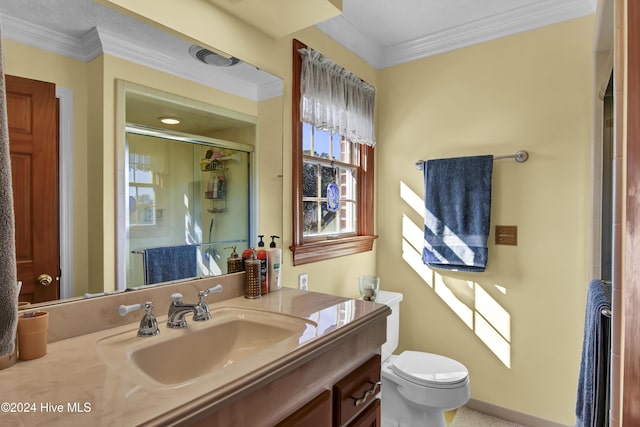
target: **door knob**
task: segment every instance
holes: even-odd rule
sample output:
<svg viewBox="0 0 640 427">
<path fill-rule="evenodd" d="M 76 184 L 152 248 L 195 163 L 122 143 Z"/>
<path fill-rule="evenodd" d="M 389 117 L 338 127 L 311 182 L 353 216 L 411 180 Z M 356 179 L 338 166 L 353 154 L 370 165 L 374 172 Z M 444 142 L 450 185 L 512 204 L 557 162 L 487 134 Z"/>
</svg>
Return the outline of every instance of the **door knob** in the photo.
<svg viewBox="0 0 640 427">
<path fill-rule="evenodd" d="M 53 280 L 51 276 L 47 274 L 42 274 L 37 277 L 36 282 L 42 286 L 47 286 L 51 284 Z"/>
</svg>

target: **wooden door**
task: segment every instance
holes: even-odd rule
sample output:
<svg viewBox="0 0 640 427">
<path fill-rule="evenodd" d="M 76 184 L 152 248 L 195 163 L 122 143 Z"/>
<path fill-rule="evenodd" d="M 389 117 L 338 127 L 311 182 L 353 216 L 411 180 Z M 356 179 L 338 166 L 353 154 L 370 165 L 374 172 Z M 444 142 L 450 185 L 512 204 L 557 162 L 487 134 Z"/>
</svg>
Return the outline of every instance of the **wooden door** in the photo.
<svg viewBox="0 0 640 427">
<path fill-rule="evenodd" d="M 623 265 L 624 285 L 622 297 L 624 301 L 623 335 L 624 343 L 623 365 L 622 426 L 640 426 L 640 343 L 640 193 L 639 188 L 640 184 L 640 5 L 635 1 L 627 1 L 627 21 L 625 25 L 627 30 L 627 136 L 626 219 L 624 241 Z"/>
<path fill-rule="evenodd" d="M 7 111 L 9 126 L 10 150 L 16 229 L 17 279 L 22 282 L 20 301 L 38 302 L 59 299 L 59 261 L 58 142 L 58 115 L 54 84 L 11 76 L 6 76 Z"/>
</svg>

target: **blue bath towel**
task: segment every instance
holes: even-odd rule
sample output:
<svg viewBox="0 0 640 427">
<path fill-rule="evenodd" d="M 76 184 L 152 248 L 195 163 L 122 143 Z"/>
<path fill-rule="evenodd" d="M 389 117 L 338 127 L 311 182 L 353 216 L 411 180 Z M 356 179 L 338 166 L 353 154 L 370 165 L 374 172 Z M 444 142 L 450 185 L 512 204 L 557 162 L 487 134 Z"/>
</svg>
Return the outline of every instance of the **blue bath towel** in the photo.
<svg viewBox="0 0 640 427">
<path fill-rule="evenodd" d="M 195 245 L 185 245 L 181 246 L 165 247 L 144 249 L 144 281 L 145 285 L 165 282 L 197 276 L 197 249 Z"/>
<path fill-rule="evenodd" d="M 422 256 L 423 262 L 428 266 L 442 269 L 475 272 L 482 272 L 486 268 L 488 256 L 487 241 L 490 229 L 491 189 L 493 155 L 444 159 L 426 161 L 424 165 L 425 208 L 424 246 Z"/>
<path fill-rule="evenodd" d="M 576 413 L 578 427 L 598 427 L 606 425 L 608 415 L 610 351 L 611 347 L 610 337 L 611 325 L 611 319 L 601 313 L 604 309 L 611 310 L 610 297 L 608 291 L 600 280 L 592 280 L 589 285 L 585 316 L 584 335 L 577 394 Z"/>
</svg>

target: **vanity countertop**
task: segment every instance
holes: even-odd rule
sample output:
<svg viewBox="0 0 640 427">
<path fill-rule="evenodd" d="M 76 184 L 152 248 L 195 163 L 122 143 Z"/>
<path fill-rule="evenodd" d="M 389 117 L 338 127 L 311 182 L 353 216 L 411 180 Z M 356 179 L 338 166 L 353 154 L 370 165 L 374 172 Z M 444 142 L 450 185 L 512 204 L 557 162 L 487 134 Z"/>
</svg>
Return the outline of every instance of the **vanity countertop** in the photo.
<svg viewBox="0 0 640 427">
<path fill-rule="evenodd" d="M 49 343 L 46 357 L 29 361 L 20 361 L 13 367 L 0 371 L 0 422 L 3 426 L 76 425 L 164 425 L 193 413 L 196 408 L 212 411 L 251 392 L 328 350 L 338 342 L 347 339 L 369 323 L 387 316 L 390 310 L 383 305 L 324 294 L 284 288 L 255 300 L 236 297 L 213 303 L 212 309 L 220 307 L 239 307 L 278 312 L 311 320 L 316 326 L 303 335 L 297 348 L 277 360 L 266 360 L 264 365 L 256 364 L 255 368 L 239 376 L 228 375 L 223 372 L 207 374 L 205 382 L 199 378 L 186 384 L 169 386 L 136 381 L 103 360 L 96 344 L 100 339 L 120 333 L 136 334 L 138 322 Z M 166 315 L 158 317 L 161 333 L 166 327 Z M 185 363 L 189 363 L 189 354 L 185 353 Z M 139 340 L 152 340 L 157 337 L 147 337 Z"/>
</svg>

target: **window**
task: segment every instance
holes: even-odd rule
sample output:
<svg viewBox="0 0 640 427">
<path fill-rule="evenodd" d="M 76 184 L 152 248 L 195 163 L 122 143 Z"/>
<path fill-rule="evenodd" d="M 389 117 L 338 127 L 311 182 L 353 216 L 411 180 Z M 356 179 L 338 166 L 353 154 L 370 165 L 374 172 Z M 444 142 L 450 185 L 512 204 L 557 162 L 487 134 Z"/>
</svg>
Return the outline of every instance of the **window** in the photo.
<svg viewBox="0 0 640 427">
<path fill-rule="evenodd" d="M 155 207 L 156 205 L 156 198 L 154 184 L 154 174 L 150 167 L 150 156 L 131 152 L 129 164 L 129 211 L 130 225 L 135 226 L 155 225 L 156 215 Z"/>
<path fill-rule="evenodd" d="M 377 236 L 373 235 L 373 147 L 348 140 L 334 130 L 325 130 L 300 120 L 302 60 L 298 50 L 307 46 L 294 39 L 293 54 L 294 73 L 293 80 L 293 241 L 292 247 L 294 265 L 298 265 L 371 250 Z"/>
</svg>

